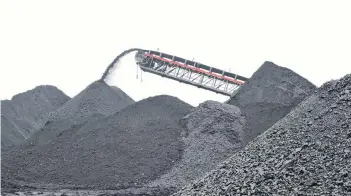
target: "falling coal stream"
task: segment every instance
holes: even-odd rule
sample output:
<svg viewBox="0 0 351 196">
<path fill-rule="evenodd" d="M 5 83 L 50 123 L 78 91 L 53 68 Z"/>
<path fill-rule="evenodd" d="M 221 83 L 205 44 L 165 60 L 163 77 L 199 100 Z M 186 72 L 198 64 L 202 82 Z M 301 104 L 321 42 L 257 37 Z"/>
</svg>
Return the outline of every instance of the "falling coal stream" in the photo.
<svg viewBox="0 0 351 196">
<path fill-rule="evenodd" d="M 133 48 L 131 49 L 126 50 L 116 57 L 107 68 L 103 74 L 100 80 L 100 81 L 104 81 L 109 74 L 112 69 L 120 59 L 121 58 L 126 55 L 132 52 L 137 51 L 142 49 L 134 48 Z"/>
</svg>

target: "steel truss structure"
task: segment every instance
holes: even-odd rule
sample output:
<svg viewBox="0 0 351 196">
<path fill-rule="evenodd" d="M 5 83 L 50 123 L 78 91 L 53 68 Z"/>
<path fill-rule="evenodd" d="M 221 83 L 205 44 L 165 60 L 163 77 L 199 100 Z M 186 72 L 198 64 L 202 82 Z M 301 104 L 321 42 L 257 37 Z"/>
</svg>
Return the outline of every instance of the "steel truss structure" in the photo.
<svg viewBox="0 0 351 196">
<path fill-rule="evenodd" d="M 232 73 L 202 64 L 197 62 L 188 60 L 175 56 L 159 52 L 160 51 L 143 50 L 139 50 L 135 56 L 137 63 L 143 71 L 148 72 L 172 79 L 177 81 L 215 92 L 220 94 L 225 95 L 232 97 L 236 92 L 242 84 L 244 84 L 247 79 L 245 77 Z"/>
</svg>

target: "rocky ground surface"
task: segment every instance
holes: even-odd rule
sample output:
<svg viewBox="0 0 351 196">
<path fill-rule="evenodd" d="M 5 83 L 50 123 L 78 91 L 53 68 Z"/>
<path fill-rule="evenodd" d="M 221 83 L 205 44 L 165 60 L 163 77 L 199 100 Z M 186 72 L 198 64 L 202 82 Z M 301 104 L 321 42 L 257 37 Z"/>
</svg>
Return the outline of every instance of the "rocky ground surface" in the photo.
<svg viewBox="0 0 351 196">
<path fill-rule="evenodd" d="M 283 119 L 253 141 L 248 144 L 245 148 L 234 155 L 204 177 L 185 187 L 174 195 L 299 195 L 351 195 L 351 189 L 351 77 L 351 73 L 340 80 L 326 83 L 316 93 L 305 100 Z"/>
<path fill-rule="evenodd" d="M 36 190 L 20 191 L 15 191 L 4 193 L 1 195 L 8 196 L 163 196 L 170 195 L 174 190 L 163 189 L 157 188 L 141 188 L 137 189 L 133 188 L 132 189 L 122 190 L 117 190 L 119 191 L 113 190 L 72 190 L 68 189 L 54 190 L 44 190 L 46 189 L 40 190 L 41 189 Z"/>
<path fill-rule="evenodd" d="M 261 66 L 239 90 L 236 95 L 232 99 L 228 101 L 228 104 L 234 105 L 240 108 L 242 112 L 246 117 L 246 124 L 244 130 L 246 137 L 245 141 L 248 142 L 269 128 L 275 123 L 287 114 L 299 103 L 305 98 L 311 94 L 316 90 L 316 86 L 301 76 L 289 69 L 277 65 L 272 62 L 267 61 Z"/>
<path fill-rule="evenodd" d="M 43 86 L 38 86 L 28 91 L 21 93 L 17 95 L 13 96 L 11 100 L 1 100 L 1 141 L 2 149 L 6 148 L 12 145 L 17 145 L 21 143 L 27 139 L 45 123 L 45 116 L 50 112 L 55 110 L 71 99 L 66 95 L 62 91 L 55 87 L 50 85 L 41 85 Z"/>
</svg>

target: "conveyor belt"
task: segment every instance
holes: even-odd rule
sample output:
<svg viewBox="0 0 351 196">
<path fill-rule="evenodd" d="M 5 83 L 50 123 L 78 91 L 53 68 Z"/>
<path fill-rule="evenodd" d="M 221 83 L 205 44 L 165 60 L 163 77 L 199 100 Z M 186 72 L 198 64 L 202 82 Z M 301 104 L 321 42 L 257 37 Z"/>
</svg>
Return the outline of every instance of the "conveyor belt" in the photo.
<svg viewBox="0 0 351 196">
<path fill-rule="evenodd" d="M 172 79 L 181 82 L 195 86 L 228 96 L 233 96 L 242 84 L 244 84 L 247 78 L 242 76 L 209 66 L 193 61 L 182 58 L 157 51 L 145 50 L 138 50 L 136 57 L 137 62 L 142 70 L 148 72 Z"/>
</svg>

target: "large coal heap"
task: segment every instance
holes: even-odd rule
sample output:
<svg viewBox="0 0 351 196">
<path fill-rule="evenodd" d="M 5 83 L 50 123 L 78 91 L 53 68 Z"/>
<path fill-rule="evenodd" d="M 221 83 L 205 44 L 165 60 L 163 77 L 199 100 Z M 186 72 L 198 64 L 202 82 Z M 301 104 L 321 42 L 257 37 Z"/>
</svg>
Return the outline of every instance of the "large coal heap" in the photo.
<svg viewBox="0 0 351 196">
<path fill-rule="evenodd" d="M 55 110 L 62 105 L 67 102 L 70 98 L 66 95 L 60 90 L 54 86 L 48 85 L 42 85 L 36 87 L 31 90 L 13 96 L 11 100 L 1 100 L 1 138 L 2 150 L 7 146 L 13 145 L 17 145 L 21 143 L 27 139 L 39 129 L 45 121 L 45 116 L 50 112 Z"/>
<path fill-rule="evenodd" d="M 244 131 L 246 134 L 246 142 L 250 141 L 273 125 L 275 123 L 287 114 L 299 103 L 305 98 L 311 94 L 316 90 L 317 87 L 301 76 L 289 69 L 279 66 L 269 61 L 265 62 L 239 90 L 237 94 L 227 103 L 237 106 L 241 109 L 247 120 Z"/>
<path fill-rule="evenodd" d="M 2 172 L 4 179 L 9 180 L 20 179 L 27 183 L 34 183 L 45 184 L 50 183 L 57 184 L 63 187 L 67 186 L 102 189 L 115 188 L 125 188 L 131 186 L 140 186 L 144 183 L 155 179 L 173 166 L 181 158 L 183 147 L 181 136 L 183 128 L 178 121 L 193 107 L 176 98 L 167 96 L 158 96 L 146 99 L 131 105 L 117 113 L 106 117 L 99 117 L 61 132 L 51 143 L 39 145 L 33 144 L 27 144 L 12 150 L 3 156 L 3 163 Z"/>
<path fill-rule="evenodd" d="M 237 194 L 266 195 L 270 194 L 283 195 L 351 195 L 351 189 L 351 136 L 351 73 L 339 80 L 326 83 L 314 94 L 297 106 L 294 110 L 264 133 L 250 143 L 241 151 L 237 153 L 203 178 L 185 187 L 179 192 L 173 195 L 206 195 Z"/>
</svg>

